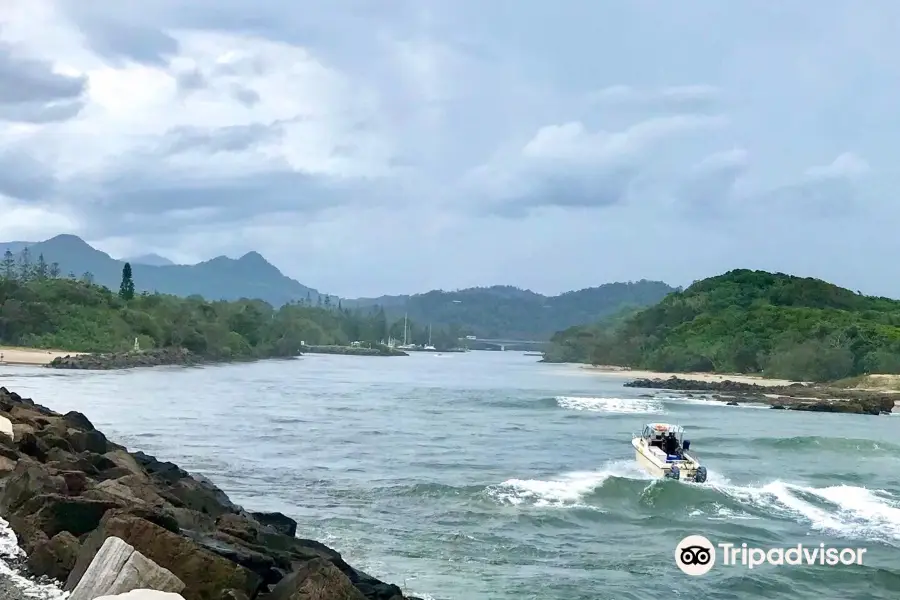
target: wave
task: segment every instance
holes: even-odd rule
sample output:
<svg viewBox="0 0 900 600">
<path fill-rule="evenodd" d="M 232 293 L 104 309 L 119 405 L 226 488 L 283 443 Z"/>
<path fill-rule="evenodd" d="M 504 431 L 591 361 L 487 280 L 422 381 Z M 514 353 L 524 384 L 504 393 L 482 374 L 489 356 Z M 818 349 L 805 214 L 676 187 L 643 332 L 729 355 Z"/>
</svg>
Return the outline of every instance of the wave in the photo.
<svg viewBox="0 0 900 600">
<path fill-rule="evenodd" d="M 558 396 L 554 398 L 556 406 L 565 409 L 580 411 L 598 412 L 618 414 L 665 414 L 662 401 L 655 398 L 625 398 L 603 397 Z"/>
<path fill-rule="evenodd" d="M 900 546 L 900 498 L 890 492 L 849 485 L 815 487 L 789 483 L 778 480 L 758 485 L 735 485 L 722 475 L 710 470 L 708 482 L 701 484 L 664 480 L 651 477 L 631 461 L 617 461 L 598 471 L 569 473 L 548 479 L 511 479 L 484 489 L 487 496 L 498 504 L 525 507 L 565 509 L 589 509 L 603 513 L 626 504 L 642 506 L 655 512 L 677 511 L 694 516 L 705 516 L 712 520 L 780 518 L 808 525 L 811 529 L 846 539 L 860 539 Z"/>
<path fill-rule="evenodd" d="M 517 506 L 524 505 L 532 505 L 538 507 L 561 507 L 601 509 L 601 507 L 590 504 L 588 496 L 611 478 L 620 478 L 644 482 L 644 486 L 653 479 L 632 461 L 620 461 L 609 464 L 605 469 L 599 471 L 566 473 L 556 478 L 547 480 L 531 479 L 509 479 L 497 485 L 489 486 L 485 491 L 489 497 L 499 503 Z"/>
<path fill-rule="evenodd" d="M 777 480 L 758 487 L 752 486 L 735 486 L 725 483 L 712 485 L 725 495 L 773 515 L 778 515 L 806 523 L 814 530 L 849 539 L 864 539 L 884 542 L 895 546 L 900 544 L 900 498 L 885 490 L 872 490 L 865 487 L 845 485 L 828 486 L 819 488 L 794 484 Z"/>
<path fill-rule="evenodd" d="M 751 438 L 745 442 L 749 448 L 761 447 L 793 451 L 807 451 L 818 452 L 827 451 L 844 453 L 848 452 L 866 454 L 887 454 L 896 455 L 900 454 L 900 445 L 888 442 L 854 438 L 829 437 L 821 436 L 795 436 L 786 438 L 764 437 Z M 705 438 L 704 445 L 714 448 L 720 445 L 733 444 L 735 438 L 721 437 Z"/>
</svg>

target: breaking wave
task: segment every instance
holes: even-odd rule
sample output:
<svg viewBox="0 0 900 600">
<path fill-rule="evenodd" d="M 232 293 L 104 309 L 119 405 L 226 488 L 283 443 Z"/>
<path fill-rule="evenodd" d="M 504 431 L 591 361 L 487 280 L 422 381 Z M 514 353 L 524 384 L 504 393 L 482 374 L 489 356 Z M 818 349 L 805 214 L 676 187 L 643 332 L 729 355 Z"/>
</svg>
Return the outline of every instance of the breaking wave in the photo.
<svg viewBox="0 0 900 600">
<path fill-rule="evenodd" d="M 675 512 L 713 520 L 779 518 L 807 525 L 813 530 L 847 539 L 862 539 L 900 546 L 900 498 L 890 492 L 849 485 L 818 487 L 799 485 L 778 480 L 757 485 L 736 485 L 720 474 L 710 471 L 708 483 L 697 484 L 656 479 L 649 476 L 631 461 L 619 461 L 595 472 L 573 472 L 547 479 L 510 479 L 485 489 L 487 496 L 499 504 L 534 508 L 588 508 L 602 512 L 628 503 L 636 508 L 642 507 L 657 514 Z"/>
</svg>

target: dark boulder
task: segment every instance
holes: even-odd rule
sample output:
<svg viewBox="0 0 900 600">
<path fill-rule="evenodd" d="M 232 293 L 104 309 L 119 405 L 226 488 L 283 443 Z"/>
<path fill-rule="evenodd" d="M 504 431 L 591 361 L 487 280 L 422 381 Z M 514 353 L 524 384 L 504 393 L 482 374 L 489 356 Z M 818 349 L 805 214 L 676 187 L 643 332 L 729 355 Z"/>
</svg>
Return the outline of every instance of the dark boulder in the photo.
<svg viewBox="0 0 900 600">
<path fill-rule="evenodd" d="M 279 533 L 292 537 L 296 536 L 297 528 L 297 522 L 280 512 L 251 512 L 250 515 L 260 523 L 270 527 Z"/>
<path fill-rule="evenodd" d="M 65 580 L 75 565 L 80 547 L 78 539 L 71 533 L 64 531 L 37 545 L 35 549 L 27 559 L 26 564 L 30 572 L 35 576 L 45 576 L 59 580 Z"/>
</svg>

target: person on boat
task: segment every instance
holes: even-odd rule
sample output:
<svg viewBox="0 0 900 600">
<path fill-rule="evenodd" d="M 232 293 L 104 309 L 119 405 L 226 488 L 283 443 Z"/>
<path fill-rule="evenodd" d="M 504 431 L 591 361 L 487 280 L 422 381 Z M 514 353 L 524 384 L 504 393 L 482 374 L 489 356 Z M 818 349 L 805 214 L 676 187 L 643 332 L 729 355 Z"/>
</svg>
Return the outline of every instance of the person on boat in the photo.
<svg viewBox="0 0 900 600">
<path fill-rule="evenodd" d="M 678 455 L 679 444 L 674 432 L 669 432 L 665 440 L 664 448 L 665 452 L 669 455 Z"/>
</svg>

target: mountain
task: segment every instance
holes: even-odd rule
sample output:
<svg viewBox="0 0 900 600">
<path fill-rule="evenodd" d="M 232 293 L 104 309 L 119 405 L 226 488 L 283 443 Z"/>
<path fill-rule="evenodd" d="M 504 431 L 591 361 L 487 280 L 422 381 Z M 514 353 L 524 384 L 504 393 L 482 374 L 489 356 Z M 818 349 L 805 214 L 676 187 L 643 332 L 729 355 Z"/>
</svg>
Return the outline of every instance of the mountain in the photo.
<svg viewBox="0 0 900 600">
<path fill-rule="evenodd" d="M 547 340 L 556 331 L 576 325 L 593 322 L 628 307 L 645 307 L 657 302 L 674 289 L 662 282 L 641 280 L 636 282 L 612 283 L 554 296 L 548 296 L 509 286 L 480 287 L 454 291 L 435 290 L 422 294 L 339 300 L 336 296 L 322 297 L 322 303 L 341 304 L 344 308 L 383 309 L 386 318 L 396 322 L 408 315 L 410 330 L 424 336 L 429 327 L 446 329 L 449 336 L 474 335 L 484 338 Z M 140 256 L 130 260 L 136 291 L 156 291 L 180 296 L 199 295 L 211 300 L 261 299 L 277 307 L 292 301 L 319 301 L 319 292 L 284 275 L 257 252 L 250 252 L 237 259 L 221 256 L 193 265 L 176 265 L 158 255 Z M 58 263 L 60 272 L 77 276 L 90 273 L 94 281 L 114 290 L 118 290 L 125 261 L 115 259 L 73 235 L 59 235 L 43 242 L 18 242 L 0 243 L 0 253 L 7 248 L 18 256 L 27 246 L 31 262 L 36 262 L 41 253 L 47 263 Z"/>
<path fill-rule="evenodd" d="M 866 296 L 821 280 L 776 273 L 740 269 L 696 282 L 683 291 L 672 293 L 654 306 L 638 311 L 615 323 L 573 328 L 555 335 L 548 355 L 597 364 L 619 365 L 662 371 L 688 372 L 759 373 L 779 378 L 825 381 L 867 373 L 900 373 L 900 300 Z"/>
<path fill-rule="evenodd" d="M 641 280 L 636 282 L 612 283 L 553 296 L 548 296 L 510 286 L 479 287 L 453 291 L 436 290 L 409 296 L 386 296 L 342 301 L 345 307 L 381 306 L 390 318 L 403 318 L 406 314 L 412 321 L 437 327 L 455 326 L 461 333 L 475 335 L 480 338 L 547 340 L 556 331 L 580 324 L 590 323 L 628 307 L 646 307 L 659 301 L 675 289 L 662 282 Z"/>
<path fill-rule="evenodd" d="M 194 265 L 152 265 L 137 263 L 131 265 L 136 291 L 154 291 L 181 296 L 199 295 L 210 300 L 236 300 L 242 298 L 261 299 L 277 307 L 291 301 L 318 300 L 319 292 L 284 275 L 256 252 L 249 252 L 237 260 L 222 256 Z M 23 249 L 27 246 L 31 261 L 36 262 L 41 253 L 47 263 L 58 263 L 61 273 L 81 276 L 85 273 L 91 274 L 95 282 L 114 290 L 119 288 L 124 261 L 114 259 L 107 254 L 94 248 L 77 236 L 64 234 L 42 242 L 33 243 L 19 242 L 0 243 L 0 253 L 8 249 L 19 257 Z M 330 297 L 336 303 L 337 297 Z"/>
<path fill-rule="evenodd" d="M 137 264 L 151 266 L 173 266 L 175 263 L 164 257 L 154 253 L 151 253 L 134 257 L 119 259 L 123 262 L 128 262 L 133 265 Z"/>
</svg>

